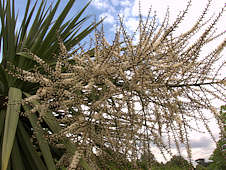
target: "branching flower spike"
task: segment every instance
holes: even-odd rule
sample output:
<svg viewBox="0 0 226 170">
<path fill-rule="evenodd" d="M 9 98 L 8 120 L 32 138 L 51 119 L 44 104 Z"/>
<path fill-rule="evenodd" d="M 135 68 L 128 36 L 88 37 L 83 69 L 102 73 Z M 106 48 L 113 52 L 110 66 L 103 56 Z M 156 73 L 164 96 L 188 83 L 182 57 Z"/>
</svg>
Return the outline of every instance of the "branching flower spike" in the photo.
<svg viewBox="0 0 226 170">
<path fill-rule="evenodd" d="M 40 88 L 35 95 L 25 100 L 30 103 L 34 100 L 39 100 L 41 107 L 34 107 L 35 111 L 40 112 L 42 107 L 58 115 L 57 119 L 64 129 L 59 133 L 49 135 L 50 141 L 55 142 L 64 137 L 70 138 L 77 146 L 83 146 L 84 157 L 88 160 L 93 160 L 90 155 L 94 155 L 93 149 L 100 151 L 103 155 L 108 154 L 109 149 L 122 153 L 130 160 L 135 160 L 144 152 L 151 149 L 151 143 L 158 147 L 163 155 L 167 153 L 171 154 L 172 143 L 174 143 L 180 154 L 180 144 L 186 145 L 188 157 L 191 158 L 191 149 L 189 143 L 189 134 L 192 130 L 199 131 L 199 126 L 195 127 L 195 122 L 202 122 L 214 140 L 213 134 L 208 124 L 208 114 L 202 111 L 209 110 L 219 122 L 219 114 L 212 104 L 212 99 L 225 100 L 225 80 L 220 74 L 225 65 L 225 59 L 219 60 L 226 43 L 225 39 L 208 54 L 201 56 L 202 49 L 208 44 L 220 36 L 224 37 L 225 33 L 215 34 L 215 26 L 223 14 L 225 8 L 214 18 L 208 19 L 207 23 L 204 18 L 208 12 L 209 3 L 192 28 L 179 35 L 174 35 L 178 27 L 184 18 L 191 3 L 178 17 L 172 25 L 168 24 L 168 12 L 165 19 L 159 26 L 156 22 L 156 17 L 144 21 L 141 17 L 138 30 L 139 40 L 135 45 L 133 36 L 128 35 L 122 21 L 117 31 L 113 43 L 107 42 L 103 32 L 96 29 L 94 47 L 88 52 L 84 51 L 82 47 L 70 58 L 62 56 L 71 55 L 60 41 L 60 53 L 55 68 L 45 69 L 43 75 L 37 71 L 32 73 L 16 68 L 17 73 L 11 73 L 21 79 L 32 82 L 40 82 Z M 76 167 L 80 156 L 76 151 L 70 167 Z M 46 63 L 40 60 L 38 56 L 33 55 L 36 62 L 45 68 Z M 195 42 L 190 42 L 191 37 L 199 35 Z M 205 29 L 203 33 L 199 34 L 200 28 Z M 40 119 L 45 114 L 40 113 Z M 90 51 L 95 55 L 89 56 Z M 220 64 L 217 69 L 216 64 Z"/>
</svg>

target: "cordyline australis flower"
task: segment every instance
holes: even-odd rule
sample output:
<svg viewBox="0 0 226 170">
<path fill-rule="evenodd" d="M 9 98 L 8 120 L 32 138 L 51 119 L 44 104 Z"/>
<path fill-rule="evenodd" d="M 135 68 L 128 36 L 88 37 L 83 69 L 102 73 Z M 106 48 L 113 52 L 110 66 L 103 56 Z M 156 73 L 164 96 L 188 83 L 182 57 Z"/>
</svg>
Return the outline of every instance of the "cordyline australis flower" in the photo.
<svg viewBox="0 0 226 170">
<path fill-rule="evenodd" d="M 34 54 L 29 53 L 38 64 L 44 68 L 44 75 L 37 71 L 30 72 L 16 68 L 16 72 L 8 71 L 13 75 L 26 81 L 40 83 L 40 87 L 36 94 L 24 100 L 24 104 L 31 103 L 35 100 L 40 102 L 39 106 L 33 105 L 32 114 L 38 111 L 41 119 L 47 110 L 60 114 L 57 119 L 64 127 L 60 133 L 49 135 L 50 141 L 55 142 L 66 136 L 71 139 L 86 150 L 85 154 L 92 151 L 93 147 L 104 152 L 108 148 L 123 153 L 132 160 L 136 160 L 141 153 L 150 149 L 150 143 L 154 143 L 160 149 L 163 154 L 170 151 L 172 143 L 176 144 L 179 154 L 181 143 L 185 144 L 189 158 L 191 158 L 191 151 L 189 143 L 189 130 L 199 130 L 191 122 L 202 122 L 214 139 L 205 114 L 202 110 L 209 110 L 219 122 L 219 127 L 223 127 L 218 113 L 211 103 L 211 97 L 224 100 L 225 79 L 219 79 L 220 71 L 225 65 L 225 61 L 216 69 L 214 64 L 219 60 L 221 52 L 226 44 L 226 39 L 204 57 L 199 54 L 204 46 L 224 34 L 222 33 L 215 35 L 215 26 L 223 13 L 224 9 L 214 18 L 204 21 L 209 5 L 205 8 L 200 17 L 191 29 L 179 36 L 173 35 L 178 26 L 182 21 L 190 5 L 190 1 L 187 7 L 171 26 L 168 22 L 168 12 L 162 23 L 158 26 L 155 15 L 151 20 L 149 14 L 146 21 L 140 20 L 138 28 L 140 37 L 138 43 L 134 46 L 132 37 L 128 35 L 121 21 L 112 44 L 107 42 L 102 31 L 95 31 L 95 47 L 86 53 L 82 47 L 69 59 L 64 56 L 70 56 L 63 43 L 59 42 L 61 51 L 54 69 Z M 205 30 L 192 45 L 189 40 L 204 27 Z"/>
</svg>

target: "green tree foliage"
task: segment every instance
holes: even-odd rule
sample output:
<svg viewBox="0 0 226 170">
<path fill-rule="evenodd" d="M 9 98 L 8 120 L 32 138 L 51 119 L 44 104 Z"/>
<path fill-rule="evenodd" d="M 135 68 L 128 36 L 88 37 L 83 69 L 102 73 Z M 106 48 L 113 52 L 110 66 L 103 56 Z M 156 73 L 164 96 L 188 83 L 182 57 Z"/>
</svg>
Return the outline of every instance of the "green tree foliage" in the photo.
<svg viewBox="0 0 226 170">
<path fill-rule="evenodd" d="M 225 139 L 220 139 L 217 143 L 217 147 L 214 151 L 210 158 L 209 159 L 213 161 L 208 167 L 211 169 L 212 167 L 212 169 L 221 170 L 225 170 L 226 168 L 226 151 L 224 150 L 223 149 L 223 145 L 226 144 Z"/>
<path fill-rule="evenodd" d="M 204 166 L 199 164 L 199 165 L 196 166 L 196 170 L 208 170 L 208 168 Z M 211 168 L 211 170 L 212 170 L 212 169 Z"/>
<path fill-rule="evenodd" d="M 98 156 L 95 156 L 95 160 L 97 164 L 100 169 L 106 169 L 113 170 L 128 169 L 134 170 L 136 169 L 133 163 L 127 159 L 125 155 L 124 155 L 118 151 L 113 151 L 112 149 L 106 148 L 105 148 L 101 154 L 98 154 Z"/>
<path fill-rule="evenodd" d="M 213 153 L 209 159 L 213 161 L 208 167 L 209 169 L 220 170 L 225 170 L 226 168 L 226 151 L 224 147 L 226 144 L 226 138 L 225 134 L 226 126 L 226 105 L 222 106 L 221 107 L 221 113 L 220 113 L 224 128 L 222 130 L 220 134 L 220 139 L 217 143 L 217 146 Z"/>
<path fill-rule="evenodd" d="M 171 161 L 168 161 L 165 165 L 165 167 L 175 167 L 183 169 L 191 169 L 192 167 L 192 165 L 186 160 L 181 156 L 177 156 L 175 155 L 169 160 Z"/>
<path fill-rule="evenodd" d="M 138 167 L 142 168 L 143 170 L 147 170 L 152 167 L 152 168 L 155 167 L 159 167 L 160 165 L 161 164 L 157 162 L 154 156 L 155 155 L 150 152 L 145 152 L 140 156 L 142 157 L 138 160 L 137 161 Z"/>
</svg>

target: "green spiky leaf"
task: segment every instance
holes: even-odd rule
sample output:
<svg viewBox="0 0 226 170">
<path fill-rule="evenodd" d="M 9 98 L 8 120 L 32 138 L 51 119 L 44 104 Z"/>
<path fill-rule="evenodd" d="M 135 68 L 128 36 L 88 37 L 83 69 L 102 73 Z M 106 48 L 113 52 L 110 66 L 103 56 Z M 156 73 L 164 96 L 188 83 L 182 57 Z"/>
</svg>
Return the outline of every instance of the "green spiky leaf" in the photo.
<svg viewBox="0 0 226 170">
<path fill-rule="evenodd" d="M 22 97 L 22 93 L 21 90 L 16 88 L 10 87 L 9 91 L 9 95 L 8 104 L 6 115 L 4 130 L 3 144 L 2 147 L 2 170 L 6 170 L 8 165 L 8 163 L 13 145 L 14 143 L 14 139 L 16 132 L 19 115 L 21 104 Z"/>
</svg>

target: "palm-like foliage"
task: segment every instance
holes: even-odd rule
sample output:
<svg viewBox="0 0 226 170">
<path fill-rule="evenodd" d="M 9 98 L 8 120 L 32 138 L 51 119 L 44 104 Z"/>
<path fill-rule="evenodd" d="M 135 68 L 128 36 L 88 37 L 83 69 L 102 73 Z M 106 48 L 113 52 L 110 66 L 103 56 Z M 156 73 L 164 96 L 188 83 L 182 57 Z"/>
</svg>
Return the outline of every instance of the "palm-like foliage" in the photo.
<svg viewBox="0 0 226 170">
<path fill-rule="evenodd" d="M 54 65 L 56 59 L 50 57 L 50 54 L 59 54 L 59 38 L 63 41 L 68 51 L 73 52 L 73 48 L 93 30 L 99 23 L 92 24 L 82 30 L 81 29 L 82 24 L 90 17 L 81 17 L 90 2 L 76 15 L 66 22 L 65 18 L 74 4 L 75 0 L 69 0 L 67 4 L 58 17 L 55 19 L 56 12 L 61 1 L 59 0 L 49 8 L 46 7 L 47 1 L 43 0 L 38 6 L 38 1 L 32 6 L 30 0 L 27 0 L 26 7 L 22 22 L 18 30 L 17 14 L 15 12 L 15 0 L 0 0 L 1 32 L 1 45 L 2 61 L 0 65 L 0 154 L 0 163 L 2 170 L 11 169 L 29 169 L 39 170 L 49 169 L 53 170 L 57 168 L 55 166 L 61 155 L 60 151 L 50 146 L 44 136 L 48 132 L 44 130 L 44 126 L 54 132 L 60 131 L 60 126 L 55 119 L 55 117 L 50 114 L 46 116 L 46 121 L 41 125 L 37 123 L 37 116 L 34 114 L 26 118 L 18 114 L 19 112 L 29 110 L 29 106 L 21 106 L 21 100 L 26 91 L 26 95 L 34 94 L 39 85 L 21 81 L 7 74 L 7 69 L 9 69 L 9 62 L 19 67 L 30 71 L 34 69 L 35 61 L 23 52 L 26 49 L 39 56 L 45 61 L 51 65 Z M 68 151 L 74 153 L 75 149 L 68 141 L 62 142 L 65 144 Z M 30 140 L 32 135 L 34 136 L 34 141 Z"/>
</svg>

